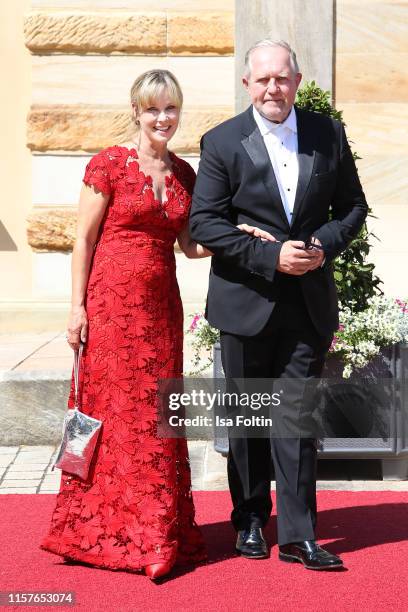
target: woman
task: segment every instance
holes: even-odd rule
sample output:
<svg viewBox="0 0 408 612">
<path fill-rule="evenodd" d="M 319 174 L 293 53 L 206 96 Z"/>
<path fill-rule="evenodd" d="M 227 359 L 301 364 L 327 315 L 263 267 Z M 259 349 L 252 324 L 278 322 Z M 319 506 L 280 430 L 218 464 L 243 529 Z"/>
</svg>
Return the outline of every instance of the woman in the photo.
<svg viewBox="0 0 408 612">
<path fill-rule="evenodd" d="M 103 421 L 103 428 L 87 481 L 63 472 L 49 534 L 41 543 L 42 548 L 67 558 L 106 568 L 144 571 L 152 580 L 168 573 L 175 563 L 200 562 L 206 558 L 202 536 L 195 523 L 186 439 L 165 439 L 157 437 L 156 391 L 158 379 L 182 377 L 183 312 L 175 272 L 174 242 L 176 238 L 188 258 L 206 257 L 211 253 L 190 239 L 187 224 L 195 175 L 190 165 L 166 149 L 177 128 L 182 104 L 182 93 L 175 77 L 166 70 L 151 70 L 137 78 L 131 89 L 131 101 L 137 132 L 130 142 L 105 149 L 93 157 L 87 166 L 80 198 L 77 236 L 72 259 L 72 304 L 67 337 L 71 347 L 78 350 L 80 341 L 85 342 L 81 367 L 82 404 L 84 412 Z M 258 237 L 270 237 L 253 228 L 244 227 Z M 73 407 L 72 388 L 68 406 Z"/>
</svg>

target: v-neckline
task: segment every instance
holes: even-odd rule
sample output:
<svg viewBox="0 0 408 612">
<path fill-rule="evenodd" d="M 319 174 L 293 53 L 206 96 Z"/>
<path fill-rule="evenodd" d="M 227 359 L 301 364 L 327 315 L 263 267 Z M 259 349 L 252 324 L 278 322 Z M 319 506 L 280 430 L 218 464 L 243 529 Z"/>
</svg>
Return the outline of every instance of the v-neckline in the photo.
<svg viewBox="0 0 408 612">
<path fill-rule="evenodd" d="M 153 194 L 153 200 L 161 206 L 159 207 L 165 208 L 169 201 L 169 199 L 161 200 L 155 197 L 154 183 L 151 175 L 147 174 L 141 169 L 139 161 L 139 156 L 137 151 L 135 147 L 130 148 L 125 145 L 115 145 L 119 147 L 126 149 L 130 155 L 135 160 L 138 165 L 139 171 L 145 176 L 145 180 L 149 179 L 151 185 L 150 188 Z M 172 168 L 172 172 L 168 175 L 164 175 L 165 185 L 166 197 L 167 199 L 167 191 L 175 177 L 176 169 L 176 165 L 173 152 L 168 151 L 171 162 Z"/>
</svg>

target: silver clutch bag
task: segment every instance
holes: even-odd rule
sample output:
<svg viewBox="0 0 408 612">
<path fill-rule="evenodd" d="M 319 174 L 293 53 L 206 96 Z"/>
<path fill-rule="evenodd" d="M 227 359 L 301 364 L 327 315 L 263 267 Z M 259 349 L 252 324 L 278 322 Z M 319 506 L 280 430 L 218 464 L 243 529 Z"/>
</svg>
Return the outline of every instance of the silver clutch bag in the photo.
<svg viewBox="0 0 408 612">
<path fill-rule="evenodd" d="M 75 396 L 75 404 L 74 409 L 69 409 L 64 419 L 62 441 L 58 453 L 57 458 L 52 468 L 52 470 L 56 467 L 70 474 L 76 475 L 85 480 L 87 479 L 90 466 L 102 425 L 102 421 L 98 420 L 87 415 L 80 411 L 78 398 L 79 378 L 79 371 L 83 348 L 82 342 L 79 349 L 74 354 L 74 374 Z"/>
</svg>

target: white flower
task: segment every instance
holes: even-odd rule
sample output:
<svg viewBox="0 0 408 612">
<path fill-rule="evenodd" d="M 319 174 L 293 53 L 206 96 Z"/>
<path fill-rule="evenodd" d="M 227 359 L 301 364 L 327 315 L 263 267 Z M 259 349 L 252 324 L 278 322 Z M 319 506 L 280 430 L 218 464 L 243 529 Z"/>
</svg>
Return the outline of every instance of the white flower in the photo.
<svg viewBox="0 0 408 612">
<path fill-rule="evenodd" d="M 372 358 L 379 354 L 382 347 L 390 346 L 399 342 L 408 342 L 408 300 L 398 300 L 383 295 L 370 298 L 367 307 L 364 311 L 356 312 L 352 310 L 353 305 L 340 305 L 339 315 L 340 323 L 340 328 L 336 335 L 330 352 L 341 356 L 344 363 L 343 377 L 348 378 L 354 370 L 366 366 Z M 196 313 L 193 317 L 193 323 L 189 330 L 193 335 L 194 364 L 198 369 L 201 359 L 201 351 L 210 352 L 213 345 L 219 338 L 218 331 L 210 326 L 201 313 Z M 208 356 L 207 366 L 212 357 Z M 203 370 L 201 366 L 196 372 Z"/>
<path fill-rule="evenodd" d="M 404 306 L 405 300 L 398 301 L 393 298 L 384 296 L 376 296 L 369 299 L 367 308 L 361 312 L 353 312 L 349 306 L 340 306 L 340 329 L 336 334 L 336 340 L 332 347 L 332 352 L 341 355 L 345 364 L 343 376 L 348 378 L 354 369 L 366 366 L 380 351 L 382 347 L 408 341 L 408 309 Z"/>
<path fill-rule="evenodd" d="M 348 364 L 344 367 L 343 372 L 343 378 L 350 378 L 350 377 L 352 373 L 352 368 L 350 364 Z"/>
</svg>

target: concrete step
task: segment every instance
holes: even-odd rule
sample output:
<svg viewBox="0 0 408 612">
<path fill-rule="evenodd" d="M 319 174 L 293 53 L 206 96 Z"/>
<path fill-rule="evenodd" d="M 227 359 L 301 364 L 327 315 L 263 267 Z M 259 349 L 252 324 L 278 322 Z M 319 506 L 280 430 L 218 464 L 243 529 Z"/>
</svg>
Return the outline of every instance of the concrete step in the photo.
<svg viewBox="0 0 408 612">
<path fill-rule="evenodd" d="M 68 371 L 65 380 L 57 379 L 56 375 L 61 376 L 58 372 L 40 373 L 40 378 L 26 375 L 16 380 L 3 380 L 0 384 L 1 407 L 0 418 L 0 444 L 8 446 L 23 444 L 30 445 L 56 444 L 61 440 L 61 433 L 62 423 L 66 409 L 66 404 L 69 388 Z"/>
<path fill-rule="evenodd" d="M 51 445 L 60 444 L 62 423 L 66 411 L 72 371 L 73 353 L 66 341 L 64 332 L 47 331 L 39 333 L 26 333 L 0 334 L 0 446 L 39 445 Z M 185 335 L 185 372 L 191 370 L 191 336 Z"/>
<path fill-rule="evenodd" d="M 24 444 L 32 445 L 43 444 L 56 444 L 60 441 L 62 420 L 66 409 L 66 401 L 71 373 L 72 352 L 66 342 L 63 332 L 47 332 L 38 333 L 0 334 L 0 396 L 1 400 L 0 421 L 0 443 L 9 446 Z"/>
</svg>

